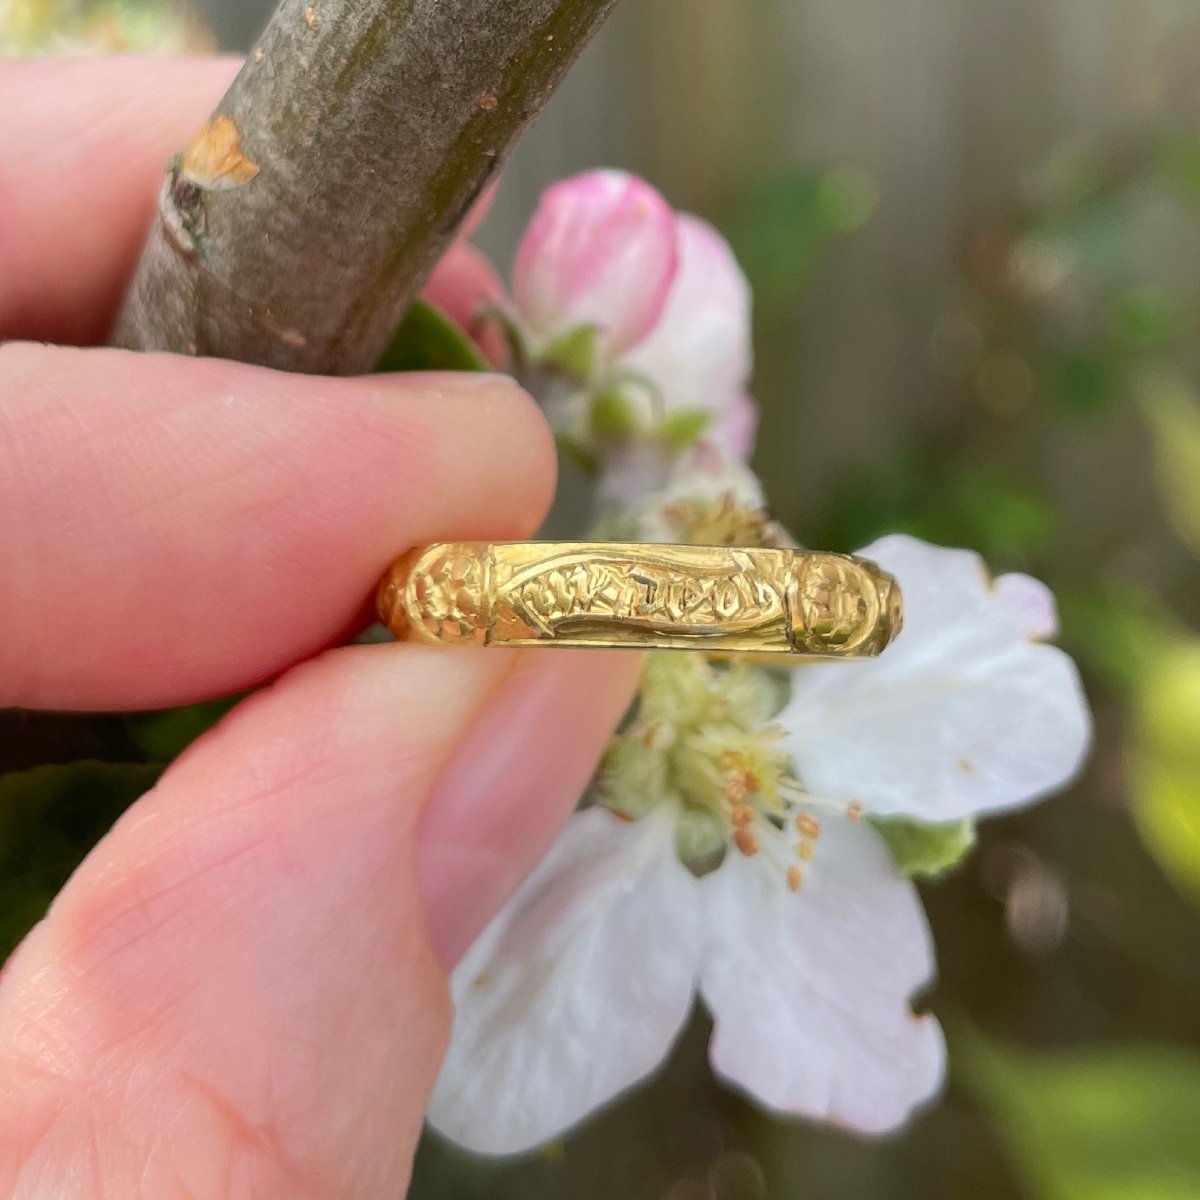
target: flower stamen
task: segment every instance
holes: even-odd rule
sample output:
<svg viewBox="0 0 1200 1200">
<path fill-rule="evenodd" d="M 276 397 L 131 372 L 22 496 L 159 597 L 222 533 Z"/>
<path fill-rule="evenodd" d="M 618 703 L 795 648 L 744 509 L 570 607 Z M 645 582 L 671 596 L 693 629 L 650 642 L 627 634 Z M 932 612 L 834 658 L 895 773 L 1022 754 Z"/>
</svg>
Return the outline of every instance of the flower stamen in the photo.
<svg viewBox="0 0 1200 1200">
<path fill-rule="evenodd" d="M 797 831 L 805 840 L 816 840 L 820 834 L 820 821 L 810 813 L 802 812 L 795 817 L 794 824 Z"/>
<path fill-rule="evenodd" d="M 735 829 L 741 829 L 751 824 L 756 816 L 755 811 L 752 806 L 742 803 L 734 805 L 730 815 L 731 822 Z"/>
<path fill-rule="evenodd" d="M 734 836 L 734 842 L 738 850 L 746 857 L 751 857 L 758 853 L 760 846 L 758 835 L 752 827 L 744 826 L 736 829 Z"/>
</svg>

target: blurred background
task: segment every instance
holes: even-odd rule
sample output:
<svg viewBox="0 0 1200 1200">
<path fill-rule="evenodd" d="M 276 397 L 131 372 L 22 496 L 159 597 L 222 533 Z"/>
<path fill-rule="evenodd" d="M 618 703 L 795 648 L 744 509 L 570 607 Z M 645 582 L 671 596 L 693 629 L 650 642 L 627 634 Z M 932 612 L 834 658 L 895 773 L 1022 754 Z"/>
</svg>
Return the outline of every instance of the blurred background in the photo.
<svg viewBox="0 0 1200 1200">
<path fill-rule="evenodd" d="M 556 1147 L 511 1165 L 471 1161 L 429 1138 L 419 1157 L 413 1197 L 693 1200 L 976 1200 L 1196 1200 L 1200 1195 L 1200 226 L 1200 9 L 1179 0 L 626 0 L 516 154 L 480 241 L 504 267 L 540 190 L 555 177 L 600 164 L 642 172 L 676 204 L 710 218 L 731 238 L 756 289 L 757 394 L 764 411 L 757 463 L 782 520 L 806 543 L 848 550 L 895 528 L 980 550 L 996 570 L 1028 570 L 1051 583 L 1062 604 L 1062 641 L 1082 664 L 1099 728 L 1091 766 L 1074 790 L 1024 815 L 984 824 L 976 853 L 952 876 L 924 888 L 942 973 L 929 1001 L 950 1035 L 952 1076 L 944 1098 L 899 1138 L 880 1142 L 768 1118 L 715 1084 L 705 1062 L 706 1023 L 698 1016 L 662 1075 Z M 75 778 L 52 792 L 9 783 L 17 802 L 0 805 L 0 956 L 13 944 L 78 857 L 128 799 L 128 787 L 96 767 L 88 792 L 109 799 L 81 807 Z M 45 719 L 10 713 L 0 718 L 0 765 L 12 769 L 78 759 L 158 761 L 187 739 L 190 719 Z M 269 0 L 209 0 L 201 14 L 223 47 L 245 50 L 268 13 Z"/>
</svg>

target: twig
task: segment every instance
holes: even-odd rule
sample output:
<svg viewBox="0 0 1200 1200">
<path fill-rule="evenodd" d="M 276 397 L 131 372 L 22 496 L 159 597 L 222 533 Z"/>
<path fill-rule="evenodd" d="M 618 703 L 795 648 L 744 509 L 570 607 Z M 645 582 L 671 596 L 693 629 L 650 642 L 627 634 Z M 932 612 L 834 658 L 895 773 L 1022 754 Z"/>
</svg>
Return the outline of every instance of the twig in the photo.
<svg viewBox="0 0 1200 1200">
<path fill-rule="evenodd" d="M 404 312 L 467 211 L 616 0 L 284 0 L 206 129 L 167 169 L 155 223 L 112 339 L 119 346 L 223 357 L 308 373 L 353 374 L 373 369 Z"/>
</svg>

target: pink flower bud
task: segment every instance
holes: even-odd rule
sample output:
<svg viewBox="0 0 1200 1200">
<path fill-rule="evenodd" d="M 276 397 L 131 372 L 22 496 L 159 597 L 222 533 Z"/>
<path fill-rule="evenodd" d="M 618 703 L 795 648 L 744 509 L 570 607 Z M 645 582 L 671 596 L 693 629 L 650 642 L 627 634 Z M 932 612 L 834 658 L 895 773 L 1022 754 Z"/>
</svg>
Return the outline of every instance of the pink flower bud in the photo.
<svg viewBox="0 0 1200 1200">
<path fill-rule="evenodd" d="M 602 332 L 605 357 L 614 358 L 643 339 L 660 318 L 677 269 L 677 240 L 674 213 L 659 193 L 638 178 L 618 171 L 597 171 L 576 176 L 547 189 L 519 247 L 514 268 L 514 298 L 521 319 L 538 338 L 549 339 L 581 325 L 595 326 Z"/>
<path fill-rule="evenodd" d="M 746 393 L 751 361 L 750 296 L 748 284 L 726 241 L 711 225 L 689 214 L 677 215 L 680 265 L 661 317 L 652 332 L 622 364 L 651 380 L 658 390 L 666 413 L 695 408 L 714 414 L 711 436 L 736 457 L 748 457 L 753 441 L 758 412 Z"/>
</svg>

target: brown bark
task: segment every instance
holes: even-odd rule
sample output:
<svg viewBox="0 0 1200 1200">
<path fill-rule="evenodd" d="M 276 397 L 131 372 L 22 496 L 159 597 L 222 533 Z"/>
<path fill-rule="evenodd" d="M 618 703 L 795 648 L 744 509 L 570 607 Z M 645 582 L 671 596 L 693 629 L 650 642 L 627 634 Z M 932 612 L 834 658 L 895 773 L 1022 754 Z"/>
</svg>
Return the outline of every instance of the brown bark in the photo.
<svg viewBox="0 0 1200 1200">
<path fill-rule="evenodd" d="M 284 0 L 206 129 L 167 169 L 156 220 L 112 339 L 117 346 L 223 357 L 310 373 L 351 374 L 372 370 L 406 309 L 469 208 L 616 0 Z"/>
</svg>

